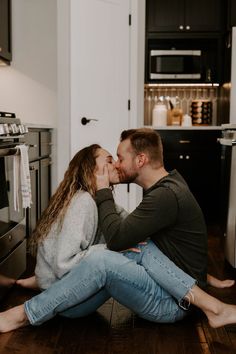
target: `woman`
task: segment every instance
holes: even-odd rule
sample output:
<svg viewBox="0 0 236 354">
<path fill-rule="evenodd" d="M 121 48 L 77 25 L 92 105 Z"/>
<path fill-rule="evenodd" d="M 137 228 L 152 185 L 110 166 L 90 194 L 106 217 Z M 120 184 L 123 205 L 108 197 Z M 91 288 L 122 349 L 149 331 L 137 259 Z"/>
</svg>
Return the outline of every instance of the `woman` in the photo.
<svg viewBox="0 0 236 354">
<path fill-rule="evenodd" d="M 91 145 L 77 153 L 70 163 L 63 180 L 52 198 L 49 206 L 42 217 L 33 236 L 34 242 L 38 244 L 37 262 L 35 276 L 26 280 L 20 280 L 17 283 L 23 286 L 32 287 L 38 287 L 42 289 L 50 288 L 55 281 L 62 278 L 83 259 L 89 259 L 89 253 L 103 246 L 97 245 L 90 247 L 94 242 L 101 241 L 101 236 L 99 232 L 96 233 L 97 227 L 97 209 L 93 199 L 96 189 L 95 174 L 100 165 L 108 164 L 110 180 L 113 185 L 119 181 L 112 156 L 98 145 Z M 94 294 L 90 294 L 81 301 L 78 300 L 79 306 L 76 306 L 66 311 L 66 306 L 61 314 L 70 317 L 76 317 L 83 316 L 95 310 L 112 295 L 107 290 L 106 288 Z M 0 314 L 0 331 L 5 332 L 22 326 L 28 323 L 26 319 L 22 321 L 22 305 Z M 173 271 L 179 272 L 178 268 L 171 264 L 171 269 L 172 273 L 166 272 L 165 279 L 171 284 Z M 142 257 L 133 253 L 127 251 L 126 256 L 139 262 L 142 263 Z M 213 281 L 217 285 L 223 286 L 232 285 L 229 283 L 222 283 L 214 278 Z M 158 270 L 155 273 L 155 280 L 159 282 L 158 275 L 163 278 L 163 269 L 159 275 Z M 186 275 L 190 279 L 191 283 L 188 290 L 191 290 L 191 286 L 196 283 L 192 278 Z M 162 253 L 162 262 L 170 262 Z M 141 313 L 142 317 L 149 319 L 148 313 L 146 317 Z M 181 312 L 179 319 L 185 315 Z M 135 311 L 139 314 L 139 310 Z"/>
<path fill-rule="evenodd" d="M 54 282 L 59 279 L 66 273 L 86 255 L 91 245 L 103 242 L 98 226 L 98 214 L 96 204 L 93 198 L 95 194 L 95 177 L 94 172 L 96 168 L 96 161 L 104 160 L 107 164 L 113 164 L 113 160 L 111 156 L 96 143 L 79 151 L 71 161 L 63 179 L 52 198 L 48 207 L 44 212 L 31 238 L 30 244 L 33 248 L 37 247 L 37 261 L 35 271 L 35 276 L 27 279 L 20 279 L 16 283 L 21 286 L 43 290 L 47 288 Z M 115 169 L 111 171 L 111 182 L 115 184 L 119 182 L 117 171 Z M 127 214 L 123 209 L 117 206 L 117 210 L 124 218 Z M 105 247 L 100 245 L 95 247 Z"/>
</svg>

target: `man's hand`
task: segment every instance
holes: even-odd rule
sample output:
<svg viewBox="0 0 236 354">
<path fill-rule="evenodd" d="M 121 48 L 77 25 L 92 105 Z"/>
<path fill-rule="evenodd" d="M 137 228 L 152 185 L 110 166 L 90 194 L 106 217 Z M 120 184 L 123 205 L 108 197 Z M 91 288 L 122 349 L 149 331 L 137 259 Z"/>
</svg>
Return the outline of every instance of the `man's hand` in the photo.
<svg viewBox="0 0 236 354">
<path fill-rule="evenodd" d="M 120 251 L 121 253 L 124 252 L 128 252 L 141 253 L 141 249 L 136 247 L 133 247 L 122 251 Z M 143 242 L 138 243 L 138 245 L 145 245 L 148 243 L 145 241 Z"/>
<path fill-rule="evenodd" d="M 109 188 L 110 184 L 109 177 L 108 168 L 107 164 L 105 164 L 102 170 L 98 170 L 95 176 L 96 178 L 96 182 L 97 190 L 103 189 L 105 188 Z"/>
</svg>

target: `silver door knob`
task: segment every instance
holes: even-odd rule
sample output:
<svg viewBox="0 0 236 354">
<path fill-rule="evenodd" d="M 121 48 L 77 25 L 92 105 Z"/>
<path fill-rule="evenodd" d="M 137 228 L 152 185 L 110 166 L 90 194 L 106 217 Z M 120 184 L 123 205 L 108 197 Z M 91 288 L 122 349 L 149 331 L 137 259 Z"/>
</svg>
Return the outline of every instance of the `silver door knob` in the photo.
<svg viewBox="0 0 236 354">
<path fill-rule="evenodd" d="M 180 30 L 183 30 L 184 28 L 183 24 L 182 26 L 181 24 L 179 27 Z"/>
<path fill-rule="evenodd" d="M 84 125 L 85 125 L 91 121 L 98 121 L 98 119 L 89 119 L 85 117 L 82 117 L 81 120 L 81 124 Z"/>
<path fill-rule="evenodd" d="M 190 30 L 190 26 L 188 24 L 186 27 L 186 30 Z"/>
</svg>

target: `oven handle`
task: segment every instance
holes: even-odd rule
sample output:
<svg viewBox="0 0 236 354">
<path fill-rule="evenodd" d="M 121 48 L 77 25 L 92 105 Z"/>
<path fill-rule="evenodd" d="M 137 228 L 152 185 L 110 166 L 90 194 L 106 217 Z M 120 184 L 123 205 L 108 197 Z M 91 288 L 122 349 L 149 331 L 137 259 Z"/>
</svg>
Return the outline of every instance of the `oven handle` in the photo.
<svg viewBox="0 0 236 354">
<path fill-rule="evenodd" d="M 19 149 L 15 148 L 9 148 L 5 149 L 0 149 L 0 157 L 3 157 L 18 155 L 20 154 Z"/>
</svg>

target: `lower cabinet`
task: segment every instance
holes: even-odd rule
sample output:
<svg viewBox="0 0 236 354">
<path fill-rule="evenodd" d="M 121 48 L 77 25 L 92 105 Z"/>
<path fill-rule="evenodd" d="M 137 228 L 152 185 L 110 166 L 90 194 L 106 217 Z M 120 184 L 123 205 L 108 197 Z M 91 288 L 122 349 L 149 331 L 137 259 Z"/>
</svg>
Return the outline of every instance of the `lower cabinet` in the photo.
<svg viewBox="0 0 236 354">
<path fill-rule="evenodd" d="M 160 130 L 158 131 L 162 138 L 164 154 L 164 163 L 167 170 L 177 169 L 177 170 L 184 178 L 188 184 L 190 189 L 198 202 L 202 210 L 207 222 L 218 222 L 220 202 L 220 179 L 221 157 L 221 147 L 217 140 L 221 135 L 221 130 Z"/>
<path fill-rule="evenodd" d="M 32 127 L 27 135 L 26 142 L 29 146 L 29 160 L 30 174 L 32 194 L 32 203 L 31 208 L 27 209 L 26 217 L 27 229 L 27 236 L 29 237 L 36 226 L 37 222 L 40 218 L 43 212 L 48 206 L 51 195 L 51 156 L 50 158 L 51 150 L 51 134 L 50 130 L 46 130 L 34 129 Z"/>
</svg>

